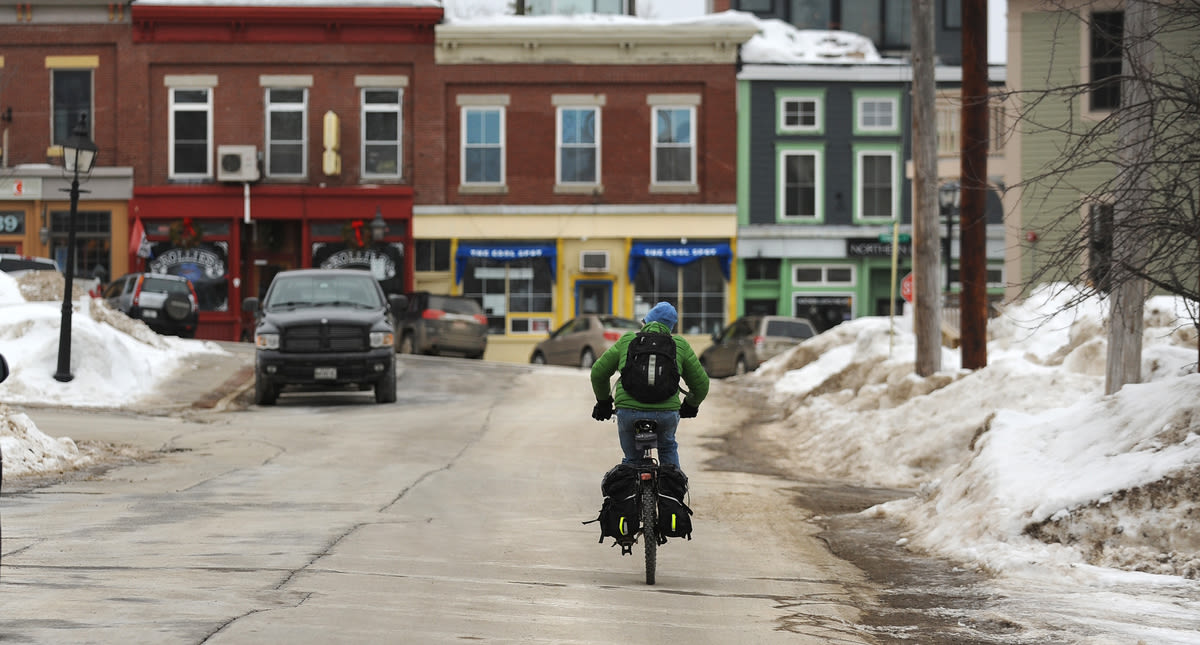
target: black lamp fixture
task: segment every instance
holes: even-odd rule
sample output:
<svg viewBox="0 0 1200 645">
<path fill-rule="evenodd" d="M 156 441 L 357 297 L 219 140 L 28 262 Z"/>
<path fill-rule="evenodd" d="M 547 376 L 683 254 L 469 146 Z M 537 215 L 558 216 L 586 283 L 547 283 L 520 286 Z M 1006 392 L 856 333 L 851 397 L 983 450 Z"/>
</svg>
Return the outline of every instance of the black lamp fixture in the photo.
<svg viewBox="0 0 1200 645">
<path fill-rule="evenodd" d="M 53 377 L 60 382 L 68 382 L 74 379 L 70 369 L 70 354 L 73 278 L 75 271 L 76 220 L 80 193 L 79 178 L 81 173 L 85 175 L 91 172 L 98 152 L 96 144 L 89 138 L 86 113 L 80 115 L 80 119 L 71 136 L 62 144 L 64 167 L 65 171 L 72 173 L 72 181 L 69 189 L 62 189 L 70 194 L 70 206 L 68 226 L 67 257 L 65 271 L 65 280 L 61 320 L 57 370 Z"/>
<path fill-rule="evenodd" d="M 945 217 L 946 227 L 946 276 L 945 291 L 949 293 L 951 286 L 951 249 L 954 218 L 958 215 L 961 197 L 961 187 L 958 181 L 950 181 L 941 185 L 938 190 L 938 201 L 941 213 Z"/>
<path fill-rule="evenodd" d="M 382 242 L 387 232 L 388 227 L 382 216 L 381 209 L 378 205 L 374 218 L 369 225 L 371 233 L 372 240 L 377 243 Z"/>
</svg>

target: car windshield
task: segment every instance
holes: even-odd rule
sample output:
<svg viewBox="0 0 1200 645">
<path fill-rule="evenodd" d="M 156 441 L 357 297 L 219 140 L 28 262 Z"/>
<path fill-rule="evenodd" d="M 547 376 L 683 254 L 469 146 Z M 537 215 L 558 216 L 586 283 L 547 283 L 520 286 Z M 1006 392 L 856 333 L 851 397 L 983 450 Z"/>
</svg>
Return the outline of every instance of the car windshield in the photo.
<svg viewBox="0 0 1200 645">
<path fill-rule="evenodd" d="M 472 315 L 482 313 L 482 309 L 476 301 L 468 298 L 457 298 L 435 295 L 430 295 L 428 308 L 443 311 L 448 313 Z"/>
<path fill-rule="evenodd" d="M 604 317 L 600 319 L 604 326 L 609 329 L 623 330 L 640 331 L 642 325 L 634 320 L 616 317 Z"/>
<path fill-rule="evenodd" d="M 174 280 L 158 277 L 148 276 L 143 280 L 142 291 L 165 293 L 173 293 L 185 295 L 191 295 L 187 282 L 182 280 Z"/>
<path fill-rule="evenodd" d="M 766 333 L 767 336 L 786 337 L 798 339 L 805 339 L 811 336 L 812 332 L 808 325 L 798 321 L 786 320 L 771 320 L 767 322 Z"/>
<path fill-rule="evenodd" d="M 298 308 L 319 307 L 338 307 L 379 308 L 382 304 L 371 276 L 348 276 L 303 276 L 277 277 L 268 294 L 265 309 L 273 311 Z"/>
</svg>

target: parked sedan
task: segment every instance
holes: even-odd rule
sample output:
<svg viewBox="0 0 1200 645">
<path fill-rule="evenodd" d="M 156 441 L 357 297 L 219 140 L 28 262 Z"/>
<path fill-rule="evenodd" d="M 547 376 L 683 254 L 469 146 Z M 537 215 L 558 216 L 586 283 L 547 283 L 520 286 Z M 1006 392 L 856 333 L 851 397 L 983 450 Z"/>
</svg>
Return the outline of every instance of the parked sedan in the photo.
<svg viewBox="0 0 1200 645">
<path fill-rule="evenodd" d="M 531 356 L 531 363 L 570 366 L 577 366 L 585 369 L 590 368 L 596 358 L 610 347 L 625 333 L 640 331 L 643 326 L 635 320 L 602 314 L 587 314 L 568 321 L 551 333 L 549 337 L 536 345 Z"/>
<path fill-rule="evenodd" d="M 815 335 L 815 329 L 809 319 L 780 316 L 764 316 L 756 315 L 739 318 L 719 333 L 713 335 L 713 344 L 701 353 L 700 362 L 710 377 L 723 377 L 743 374 L 756 369 L 762 363 Z"/>
</svg>

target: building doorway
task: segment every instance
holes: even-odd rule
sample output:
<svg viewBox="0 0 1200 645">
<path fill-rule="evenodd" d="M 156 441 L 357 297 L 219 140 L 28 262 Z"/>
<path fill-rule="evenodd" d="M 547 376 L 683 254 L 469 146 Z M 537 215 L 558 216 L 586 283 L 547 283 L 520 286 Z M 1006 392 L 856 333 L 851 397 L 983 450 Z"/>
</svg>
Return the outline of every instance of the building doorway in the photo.
<svg viewBox="0 0 1200 645">
<path fill-rule="evenodd" d="M 575 283 L 575 317 L 586 314 L 612 314 L 612 281 L 580 280 Z"/>
</svg>

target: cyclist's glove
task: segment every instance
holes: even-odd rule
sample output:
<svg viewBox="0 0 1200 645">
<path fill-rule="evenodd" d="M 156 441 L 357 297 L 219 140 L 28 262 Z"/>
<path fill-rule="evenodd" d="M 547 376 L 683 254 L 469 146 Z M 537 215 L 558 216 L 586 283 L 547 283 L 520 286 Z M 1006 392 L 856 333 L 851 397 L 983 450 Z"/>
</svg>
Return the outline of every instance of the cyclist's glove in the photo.
<svg viewBox="0 0 1200 645">
<path fill-rule="evenodd" d="M 607 421 L 613 416 L 613 401 L 610 400 L 596 402 L 592 412 L 592 418 L 598 421 Z"/>
<path fill-rule="evenodd" d="M 679 410 L 680 418 L 696 418 L 698 411 L 698 406 L 691 405 L 685 401 L 682 404 Z"/>
</svg>

